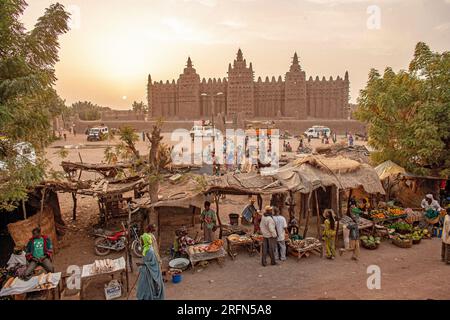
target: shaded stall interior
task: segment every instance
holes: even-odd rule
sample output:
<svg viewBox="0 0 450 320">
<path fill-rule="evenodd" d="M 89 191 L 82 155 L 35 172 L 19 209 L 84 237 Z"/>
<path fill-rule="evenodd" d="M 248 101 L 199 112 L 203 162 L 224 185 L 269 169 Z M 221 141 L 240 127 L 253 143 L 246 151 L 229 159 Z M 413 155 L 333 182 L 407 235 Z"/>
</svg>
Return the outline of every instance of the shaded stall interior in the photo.
<svg viewBox="0 0 450 320">
<path fill-rule="evenodd" d="M 13 251 L 15 244 L 13 239 L 8 229 L 8 225 L 23 221 L 32 217 L 41 212 L 49 212 L 53 214 L 57 235 L 60 236 L 63 234 L 63 228 L 65 224 L 62 217 L 57 193 L 51 190 L 45 189 L 45 197 L 43 198 L 43 187 L 38 187 L 28 193 L 28 199 L 24 201 L 25 211 L 21 203 L 12 211 L 0 210 L 0 265 L 4 265 L 8 261 L 9 257 Z M 23 237 L 31 238 L 31 234 L 23 235 Z"/>
</svg>

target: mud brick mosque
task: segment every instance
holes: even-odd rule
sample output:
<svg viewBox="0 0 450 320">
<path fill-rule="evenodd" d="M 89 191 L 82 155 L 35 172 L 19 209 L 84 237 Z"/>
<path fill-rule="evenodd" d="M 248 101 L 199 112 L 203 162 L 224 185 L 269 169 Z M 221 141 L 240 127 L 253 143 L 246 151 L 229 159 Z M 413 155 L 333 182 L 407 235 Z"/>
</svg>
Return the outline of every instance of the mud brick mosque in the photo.
<svg viewBox="0 0 450 320">
<path fill-rule="evenodd" d="M 150 74 L 148 77 L 147 92 L 149 109 L 152 117 L 163 117 L 167 119 L 198 119 L 221 113 L 225 115 L 242 114 L 247 118 L 268 118 L 309 119 L 313 118 L 322 119 L 346 119 L 349 102 L 349 77 L 347 71 L 343 77 L 332 78 L 306 77 L 305 71 L 303 71 L 296 52 L 289 69 L 285 74 L 284 79 L 280 76 L 276 79 L 267 77 L 263 80 L 260 76 L 255 82 L 252 62 L 248 64 L 240 48 L 235 60 L 228 65 L 228 77 L 221 79 L 201 79 L 197 73 L 189 56 L 186 66 L 177 81 L 153 82 Z"/>
</svg>

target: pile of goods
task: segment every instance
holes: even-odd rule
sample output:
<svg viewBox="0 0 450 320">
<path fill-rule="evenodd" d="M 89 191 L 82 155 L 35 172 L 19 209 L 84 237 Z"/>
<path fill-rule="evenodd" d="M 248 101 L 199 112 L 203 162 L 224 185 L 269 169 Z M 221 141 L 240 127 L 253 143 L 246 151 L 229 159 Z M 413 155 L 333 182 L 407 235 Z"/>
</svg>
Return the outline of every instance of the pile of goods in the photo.
<svg viewBox="0 0 450 320">
<path fill-rule="evenodd" d="M 380 237 L 368 236 L 361 236 L 360 238 L 362 246 L 367 249 L 372 250 L 377 249 L 381 242 L 381 238 Z"/>
<path fill-rule="evenodd" d="M 251 237 L 253 240 L 258 241 L 263 241 L 263 236 L 260 234 L 254 233 L 256 234 L 252 234 Z"/>
<path fill-rule="evenodd" d="M 101 260 L 95 260 L 93 264 L 92 265 L 92 270 L 91 268 L 92 274 L 99 274 L 106 273 L 114 271 L 114 264 L 113 260 L 109 259 L 105 259 Z"/>
<path fill-rule="evenodd" d="M 415 244 L 419 244 L 421 240 L 421 239 L 425 238 L 427 239 L 431 238 L 431 236 L 430 232 L 426 229 L 422 229 L 418 227 L 415 227 L 412 232 L 411 237 L 414 245 Z"/>
<path fill-rule="evenodd" d="M 214 240 L 210 245 L 209 244 L 206 250 L 208 252 L 216 252 L 220 250 L 223 246 L 223 240 L 219 239 L 216 239 L 218 240 Z"/>
<path fill-rule="evenodd" d="M 215 240 L 208 245 L 200 245 L 190 246 L 189 249 L 188 248 L 190 254 L 194 254 L 205 253 L 205 252 L 209 253 L 213 253 L 219 251 L 223 246 L 223 241 L 219 239 L 217 240 Z"/>
<path fill-rule="evenodd" d="M 50 289 L 54 286 L 52 282 L 52 273 L 43 273 L 38 276 L 38 286 L 35 288 L 38 289 L 43 290 Z M 5 289 L 14 287 L 19 278 L 20 277 L 10 277 L 6 282 L 3 287 Z"/>
<path fill-rule="evenodd" d="M 312 237 L 308 237 L 303 240 L 289 240 L 288 245 L 297 250 L 302 249 L 306 250 L 310 248 L 317 247 L 315 246 L 321 245 L 320 241 L 317 239 Z"/>
<path fill-rule="evenodd" d="M 53 286 L 53 284 L 51 280 L 52 278 L 52 273 L 48 273 L 46 274 L 42 274 L 38 276 L 38 281 L 39 285 L 38 288 L 43 290 L 52 288 Z"/>
<path fill-rule="evenodd" d="M 227 237 L 227 239 L 231 242 L 247 242 L 252 241 L 250 237 L 246 236 L 241 236 L 237 234 L 233 234 Z"/>
<path fill-rule="evenodd" d="M 408 248 L 412 247 L 412 238 L 411 234 L 396 234 L 393 238 L 393 244 L 399 247 L 404 248 Z"/>
<path fill-rule="evenodd" d="M 389 226 L 389 229 L 394 229 L 395 231 L 396 232 L 402 234 L 408 234 L 412 232 L 412 225 L 409 224 L 405 222 L 397 222 L 395 223 L 394 223 Z"/>
<path fill-rule="evenodd" d="M 398 207 L 390 207 L 392 208 L 382 209 L 375 209 L 370 212 L 370 218 L 380 220 L 394 218 L 399 218 L 404 216 L 406 211 L 402 208 Z"/>
<path fill-rule="evenodd" d="M 4 288 L 6 289 L 9 288 L 13 287 L 16 282 L 18 278 L 19 277 L 10 277 L 5 283 L 3 287 Z"/>
</svg>

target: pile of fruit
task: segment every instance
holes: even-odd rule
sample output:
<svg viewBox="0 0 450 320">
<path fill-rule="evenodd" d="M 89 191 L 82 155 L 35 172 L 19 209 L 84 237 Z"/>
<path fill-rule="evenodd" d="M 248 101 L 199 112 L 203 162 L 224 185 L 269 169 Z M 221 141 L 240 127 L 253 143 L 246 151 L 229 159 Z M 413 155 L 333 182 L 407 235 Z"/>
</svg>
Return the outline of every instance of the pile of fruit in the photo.
<svg viewBox="0 0 450 320">
<path fill-rule="evenodd" d="M 381 243 L 381 239 L 380 237 L 368 236 L 361 236 L 360 239 L 364 247 L 371 249 L 376 249 L 379 245 Z"/>
<path fill-rule="evenodd" d="M 395 229 L 395 231 L 402 234 L 406 234 L 411 232 L 412 230 L 412 226 L 409 224 L 405 222 L 398 222 L 391 224 L 389 227 L 389 229 Z"/>
<path fill-rule="evenodd" d="M 427 229 L 420 229 L 419 227 L 415 227 L 413 231 L 411 236 L 413 241 L 418 241 L 424 238 L 430 238 L 431 236 L 431 235 Z"/>
<path fill-rule="evenodd" d="M 387 217 L 384 210 L 382 209 L 374 209 L 376 210 L 372 210 L 370 213 L 371 218 L 379 219 L 383 219 L 387 218 Z"/>
<path fill-rule="evenodd" d="M 393 217 L 400 216 L 405 214 L 405 210 L 403 208 L 395 207 L 393 208 L 389 208 L 388 211 L 389 216 Z"/>
</svg>

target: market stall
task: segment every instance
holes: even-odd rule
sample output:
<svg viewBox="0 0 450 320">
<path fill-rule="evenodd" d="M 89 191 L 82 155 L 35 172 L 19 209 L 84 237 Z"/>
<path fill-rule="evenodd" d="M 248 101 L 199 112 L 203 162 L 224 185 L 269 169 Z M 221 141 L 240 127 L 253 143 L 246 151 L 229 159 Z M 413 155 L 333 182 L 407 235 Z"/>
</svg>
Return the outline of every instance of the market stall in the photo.
<svg viewBox="0 0 450 320">
<path fill-rule="evenodd" d="M 61 272 L 56 273 L 44 273 L 33 277 L 26 281 L 21 279 L 17 277 L 9 279 L 4 285 L 0 292 L 0 297 L 9 296 L 13 296 L 45 291 L 49 292 L 54 300 L 60 299 L 61 293 L 60 283 L 61 277 Z"/>
<path fill-rule="evenodd" d="M 236 258 L 237 254 L 237 249 L 240 248 L 245 248 L 248 252 L 250 256 L 254 254 L 256 252 L 254 240 L 248 235 L 243 235 L 233 234 L 228 236 L 227 236 L 226 240 L 227 244 L 227 252 L 229 255 L 233 260 Z"/>
<path fill-rule="evenodd" d="M 323 257 L 323 247 L 322 243 L 317 239 L 312 237 L 308 237 L 302 240 L 288 240 L 287 243 L 288 253 L 297 257 L 299 261 L 303 257 L 307 257 L 312 254 L 317 254 L 321 257 Z"/>
<path fill-rule="evenodd" d="M 223 240 L 215 240 L 214 242 L 208 243 L 194 244 L 196 245 L 189 246 L 187 251 L 190 262 L 191 262 L 192 272 L 195 272 L 195 266 L 197 262 L 205 261 L 216 260 L 221 267 L 223 262 L 226 255 L 227 254 L 223 246 Z"/>
<path fill-rule="evenodd" d="M 92 263 L 93 264 L 83 265 L 82 269 L 81 280 L 81 286 L 80 295 L 81 299 L 84 299 L 87 288 L 91 281 L 100 277 L 110 277 L 113 281 L 117 276 L 122 286 L 126 283 L 126 291 L 128 294 L 129 286 L 127 273 L 126 266 L 126 262 L 124 257 L 112 260 L 112 259 L 97 260 Z"/>
</svg>

